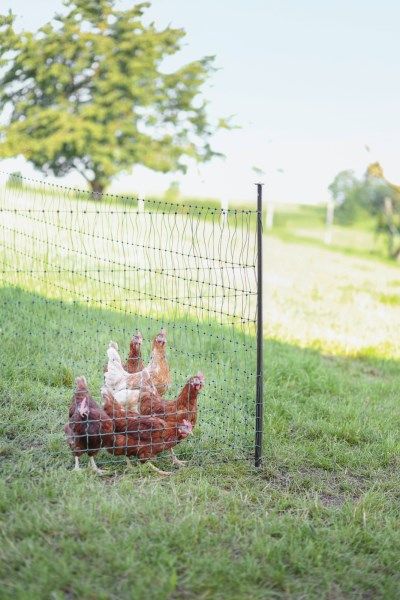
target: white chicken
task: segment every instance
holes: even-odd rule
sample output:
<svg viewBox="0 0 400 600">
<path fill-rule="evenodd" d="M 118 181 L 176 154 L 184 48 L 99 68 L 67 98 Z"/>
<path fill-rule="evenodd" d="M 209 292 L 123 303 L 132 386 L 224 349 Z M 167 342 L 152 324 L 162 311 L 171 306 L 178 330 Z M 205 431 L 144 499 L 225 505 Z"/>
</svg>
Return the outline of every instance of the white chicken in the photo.
<svg viewBox="0 0 400 600">
<path fill-rule="evenodd" d="M 131 374 L 124 369 L 122 363 L 118 350 L 118 345 L 114 342 L 110 342 L 107 352 L 108 360 L 107 370 L 104 375 L 105 386 L 112 391 L 114 397 L 117 402 L 129 410 L 138 412 L 141 392 L 144 389 L 148 390 L 154 388 L 149 371 L 145 369 L 137 373 Z"/>
</svg>

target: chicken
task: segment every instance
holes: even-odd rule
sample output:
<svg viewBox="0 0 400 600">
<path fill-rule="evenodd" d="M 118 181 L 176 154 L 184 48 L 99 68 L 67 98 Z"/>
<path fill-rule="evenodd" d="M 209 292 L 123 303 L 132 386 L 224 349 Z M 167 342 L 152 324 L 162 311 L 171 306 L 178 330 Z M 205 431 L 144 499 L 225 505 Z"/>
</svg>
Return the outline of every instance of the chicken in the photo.
<svg viewBox="0 0 400 600">
<path fill-rule="evenodd" d="M 152 382 L 156 388 L 158 393 L 162 396 L 164 395 L 171 384 L 171 378 L 170 371 L 166 355 L 166 348 L 167 338 L 165 329 L 161 329 L 158 335 L 153 339 L 151 359 L 150 362 L 146 368 L 151 377 Z"/>
<path fill-rule="evenodd" d="M 152 389 L 154 387 L 161 396 L 165 393 L 171 383 L 171 379 L 169 367 L 166 357 L 166 333 L 164 329 L 161 329 L 160 333 L 154 338 L 153 343 L 151 359 L 147 367 L 141 371 L 133 373 L 129 373 L 125 370 L 120 356 L 118 352 L 118 345 L 114 342 L 110 342 L 107 353 L 108 357 L 108 362 L 107 369 L 105 373 L 105 383 L 106 387 L 112 390 L 116 400 L 131 410 L 136 411 L 142 391 L 146 388 Z"/>
<path fill-rule="evenodd" d="M 188 419 L 194 428 L 197 420 L 197 401 L 198 395 L 205 383 L 205 377 L 200 371 L 196 376 L 190 378 L 185 385 L 175 400 L 165 400 L 155 391 L 148 387 L 143 388 L 138 405 L 140 414 L 158 414 L 164 419 L 170 416 L 180 415 L 184 419 Z"/>
<path fill-rule="evenodd" d="M 151 374 L 145 369 L 136 373 L 128 373 L 124 368 L 118 350 L 118 345 L 114 342 L 110 342 L 107 352 L 108 360 L 107 369 L 104 375 L 105 386 L 112 391 L 116 401 L 130 410 L 138 412 L 138 404 L 141 392 L 145 387 L 153 389 Z"/>
<path fill-rule="evenodd" d="M 125 363 L 121 363 L 124 369 L 128 373 L 133 374 L 138 372 L 144 369 L 144 363 L 142 359 L 141 353 L 141 349 L 143 340 L 142 334 L 138 330 L 137 333 L 133 335 L 130 341 L 130 348 L 128 357 Z M 118 352 L 118 345 L 113 341 L 113 346 Z M 108 368 L 108 362 L 104 368 L 104 372 L 106 372 Z"/>
<path fill-rule="evenodd" d="M 112 420 L 90 395 L 85 377 L 81 376 L 76 378 L 75 382 L 76 386 L 72 402 L 69 411 L 69 421 L 64 428 L 68 443 L 75 457 L 75 470 L 80 470 L 79 460 L 82 454 L 88 454 L 89 458 L 89 464 L 94 471 L 99 474 L 104 473 L 97 466 L 95 462 L 94 457 L 99 451 L 102 446 L 112 446 L 116 443 L 123 443 L 124 437 L 120 435 L 121 439 L 116 440 L 119 436 L 114 436 L 114 429 Z"/>
<path fill-rule="evenodd" d="M 133 433 L 139 434 L 148 430 L 161 430 L 165 429 L 165 421 L 158 416 L 146 415 L 140 415 L 136 412 L 127 409 L 117 402 L 111 390 L 103 387 L 101 391 L 103 402 L 103 408 L 108 417 L 112 419 L 114 431 L 120 433 L 128 434 Z"/>
<path fill-rule="evenodd" d="M 120 434 L 115 436 L 117 442 L 106 450 L 115 455 L 125 455 L 129 461 L 129 456 L 137 456 L 141 462 L 149 462 L 150 466 L 160 474 L 165 475 L 172 473 L 158 469 L 150 460 L 163 451 L 169 449 L 173 453 L 173 447 L 193 432 L 191 422 L 179 415 L 170 415 L 165 420 L 157 416 L 146 416 L 127 411 L 115 400 L 111 391 L 103 387 L 102 392 L 104 403 L 104 410 L 113 421 L 115 430 Z M 175 464 L 182 464 L 181 460 Z M 121 437 L 124 440 L 121 444 Z"/>
<path fill-rule="evenodd" d="M 176 399 L 171 401 L 166 401 L 158 394 L 147 387 L 143 390 L 138 403 L 138 409 L 141 414 L 156 414 L 163 418 L 169 424 L 185 421 L 189 422 L 192 428 L 196 425 L 197 419 L 197 401 L 198 395 L 205 383 L 205 377 L 200 371 L 197 375 L 189 379 Z M 170 450 L 173 464 L 179 466 L 183 466 L 186 462 L 178 460 L 171 446 Z"/>
<path fill-rule="evenodd" d="M 204 385 L 205 379 L 203 373 L 198 373 L 197 375 L 189 379 L 176 399 L 168 401 L 163 399 L 155 390 L 148 387 L 144 387 L 141 392 L 137 408 L 141 415 L 150 415 L 157 416 L 164 420 L 168 430 L 171 428 L 176 432 L 176 427 L 185 421 L 190 424 L 191 430 L 195 426 L 197 419 L 197 399 L 200 391 Z M 132 429 L 130 419 L 136 419 L 138 413 L 126 409 L 117 402 L 110 391 L 103 388 L 104 411 L 115 421 L 115 431 L 122 432 Z M 173 450 L 173 446 L 169 446 L 171 453 L 173 464 L 181 466 L 185 463 L 177 458 Z"/>
<path fill-rule="evenodd" d="M 128 373 L 133 374 L 143 370 L 144 364 L 141 354 L 141 350 L 143 339 L 142 335 L 139 330 L 138 332 L 132 336 L 130 343 L 130 349 L 129 353 L 128 358 L 124 366 L 124 368 Z"/>
</svg>

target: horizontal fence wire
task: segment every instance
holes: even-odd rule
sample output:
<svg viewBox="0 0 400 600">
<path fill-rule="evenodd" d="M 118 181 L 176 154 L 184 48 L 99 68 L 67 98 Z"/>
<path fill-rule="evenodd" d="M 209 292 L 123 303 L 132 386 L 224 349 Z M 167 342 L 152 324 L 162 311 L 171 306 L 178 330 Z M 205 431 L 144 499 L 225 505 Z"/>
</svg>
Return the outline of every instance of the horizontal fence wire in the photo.
<svg viewBox="0 0 400 600">
<path fill-rule="evenodd" d="M 86 376 L 87 390 L 101 408 L 104 401 L 100 391 L 104 383 L 104 370 L 110 341 L 116 342 L 123 362 L 127 359 L 132 335 L 139 331 L 143 337 L 141 349 L 144 365 L 149 365 L 154 338 L 164 329 L 166 333 L 166 352 L 171 380 L 161 394 L 163 401 L 175 401 L 189 380 L 199 373 L 204 374 L 205 381 L 199 394 L 192 430 L 188 432 L 163 416 L 168 428 L 162 432 L 164 448 L 159 442 L 160 431 L 153 422 L 149 443 L 142 440 L 149 434 L 139 419 L 134 424 L 136 431 L 124 430 L 134 447 L 132 455 L 141 458 L 138 446 L 148 444 L 165 465 L 169 448 L 166 436 L 173 431 L 175 452 L 193 462 L 234 460 L 250 457 L 254 445 L 257 283 L 256 210 L 225 210 L 203 203 L 178 203 L 147 199 L 142 201 L 130 196 L 100 195 L 13 175 L 0 177 L 0 312 L 3 343 L 15 350 L 1 355 L 3 403 L 0 432 L 7 450 L 1 454 L 1 460 L 11 465 L 16 454 L 35 458 L 38 467 L 48 461 L 68 464 L 72 457 L 63 433 L 73 395 L 75 377 Z M 116 439 L 105 436 L 102 447 L 111 444 L 110 452 L 100 452 L 99 461 L 105 464 L 121 460 L 115 454 Z M 90 446 L 90 424 L 92 420 L 90 414 L 86 418 L 86 451 Z M 140 406 L 134 403 L 132 410 L 140 415 Z M 140 387 L 140 398 L 146 396 Z"/>
</svg>

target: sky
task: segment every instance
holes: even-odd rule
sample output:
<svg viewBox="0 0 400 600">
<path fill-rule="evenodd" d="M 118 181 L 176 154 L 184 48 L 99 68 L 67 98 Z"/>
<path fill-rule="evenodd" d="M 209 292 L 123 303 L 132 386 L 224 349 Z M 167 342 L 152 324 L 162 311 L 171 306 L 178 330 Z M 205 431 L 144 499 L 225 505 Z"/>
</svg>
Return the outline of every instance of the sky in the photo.
<svg viewBox="0 0 400 600">
<path fill-rule="evenodd" d="M 134 191 L 149 195 L 163 192 L 172 181 L 179 181 L 182 193 L 190 196 L 221 198 L 226 202 L 234 200 L 252 200 L 255 196 L 254 182 L 262 178 L 267 198 L 275 202 L 311 203 L 326 202 L 329 196 L 328 186 L 339 171 L 352 168 L 360 175 L 371 161 L 380 160 L 388 179 L 400 184 L 400 78 L 398 74 L 400 3 L 395 0 L 382 0 L 378 3 L 367 0 L 336 0 L 328 2 L 316 0 L 184 0 L 154 0 L 147 16 L 161 27 L 169 24 L 184 28 L 187 32 L 184 48 L 171 67 L 207 55 L 215 55 L 218 70 L 204 89 L 212 119 L 233 115 L 233 121 L 240 127 L 232 131 L 221 131 L 213 138 L 213 148 L 225 155 L 225 159 L 215 159 L 204 165 L 193 165 L 186 174 L 158 174 L 141 167 L 134 167 L 131 173 L 120 176 L 113 182 L 112 191 Z M 18 15 L 18 27 L 32 30 L 46 22 L 62 4 L 60 0 L 1 0 L 2 13 L 10 8 Z M 18 168 L 27 175 L 32 175 L 33 169 L 21 159 L 3 162 L 2 168 L 6 170 Z M 80 175 L 70 175 L 65 182 L 83 187 Z M 134 2 L 120 0 L 119 7 L 127 7 Z M 266 173 L 260 177 L 253 171 L 254 166 Z"/>
</svg>

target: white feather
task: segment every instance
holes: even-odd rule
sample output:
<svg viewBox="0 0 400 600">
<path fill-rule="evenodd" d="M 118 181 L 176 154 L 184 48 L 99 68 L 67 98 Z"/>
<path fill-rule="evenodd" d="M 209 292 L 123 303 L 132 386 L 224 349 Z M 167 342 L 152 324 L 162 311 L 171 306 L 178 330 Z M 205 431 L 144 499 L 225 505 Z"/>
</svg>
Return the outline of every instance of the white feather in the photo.
<svg viewBox="0 0 400 600">
<path fill-rule="evenodd" d="M 122 365 L 121 357 L 120 356 L 118 352 L 118 345 L 114 342 L 110 342 L 109 346 L 107 350 L 107 356 L 109 361 L 111 361 L 116 362 Z"/>
<path fill-rule="evenodd" d="M 117 390 L 122 389 L 126 387 L 126 382 L 129 375 L 123 368 L 121 363 L 113 360 L 109 360 L 108 364 L 107 371 L 104 376 L 105 385 L 113 390 Z"/>
<path fill-rule="evenodd" d="M 114 392 L 114 397 L 117 402 L 123 406 L 130 410 L 136 411 L 138 412 L 139 401 L 140 395 L 140 389 L 131 390 L 127 389 L 123 389 L 116 392 Z"/>
</svg>

